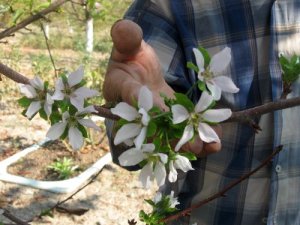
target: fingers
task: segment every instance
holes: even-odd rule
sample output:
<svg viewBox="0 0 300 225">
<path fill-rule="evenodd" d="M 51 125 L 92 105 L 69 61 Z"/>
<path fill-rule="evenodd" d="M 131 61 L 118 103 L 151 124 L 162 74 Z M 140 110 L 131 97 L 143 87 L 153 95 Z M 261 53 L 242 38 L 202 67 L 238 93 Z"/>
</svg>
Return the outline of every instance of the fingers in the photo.
<svg viewBox="0 0 300 225">
<path fill-rule="evenodd" d="M 127 61 L 139 52 L 141 46 L 143 35 L 142 29 L 135 23 L 133 21 L 127 20 L 118 20 L 113 26 L 111 30 L 111 35 L 114 46 L 112 53 L 112 60 L 119 62 Z"/>
<path fill-rule="evenodd" d="M 205 157 L 211 154 L 216 153 L 220 151 L 222 146 L 220 142 L 216 142 L 208 143 L 204 142 L 197 136 L 193 142 L 190 142 L 183 146 L 183 150 L 192 152 L 198 157 Z M 213 128 L 220 138 L 222 135 L 222 129 L 221 125 L 216 125 L 218 126 L 214 126 Z"/>
</svg>

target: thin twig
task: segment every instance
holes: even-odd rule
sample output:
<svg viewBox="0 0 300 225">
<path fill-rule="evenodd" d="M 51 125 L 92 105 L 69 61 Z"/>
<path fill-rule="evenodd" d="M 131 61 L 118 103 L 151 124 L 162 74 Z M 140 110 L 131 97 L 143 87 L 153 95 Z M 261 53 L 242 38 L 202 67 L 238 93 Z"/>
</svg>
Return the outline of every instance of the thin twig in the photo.
<svg viewBox="0 0 300 225">
<path fill-rule="evenodd" d="M 88 186 L 94 182 L 102 171 L 104 169 L 102 169 L 90 179 L 88 183 L 83 186 L 75 192 L 63 200 L 62 201 L 58 201 L 55 205 L 48 209 L 50 211 L 54 210 L 54 209 L 58 208 L 64 203 L 70 200 L 71 199 L 77 194 Z M 27 222 L 29 222 L 33 221 L 36 217 L 32 218 L 32 219 Z M 37 217 L 41 217 L 40 215 Z"/>
<path fill-rule="evenodd" d="M 269 163 L 273 158 L 275 156 L 283 149 L 283 146 L 278 146 L 273 153 L 266 158 L 260 165 L 253 170 L 234 181 L 230 183 L 222 189 L 222 190 L 208 198 L 190 207 L 175 214 L 165 218 L 160 221 L 161 222 L 166 222 L 164 223 L 180 218 L 180 217 L 188 215 L 192 210 L 199 208 L 204 205 L 218 198 L 225 196 L 225 193 L 243 181 L 247 179 L 251 176 Z"/>
<path fill-rule="evenodd" d="M 54 74 L 56 78 L 58 77 L 57 73 L 57 69 L 55 64 L 54 59 L 51 52 L 50 46 L 49 44 L 47 35 L 42 22 L 40 20 L 40 25 L 43 32 L 43 33 L 45 40 L 45 41 L 47 48 L 50 59 L 53 66 L 54 72 Z"/>
<path fill-rule="evenodd" d="M 0 40 L 11 35 L 17 31 L 25 27 L 33 22 L 38 20 L 42 18 L 49 13 L 54 11 L 59 7 L 65 3 L 69 1 L 70 0 L 57 0 L 57 1 L 53 3 L 47 8 L 33 15 L 26 18 L 22 21 L 16 25 L 13 26 L 5 30 L 0 33 Z"/>
</svg>

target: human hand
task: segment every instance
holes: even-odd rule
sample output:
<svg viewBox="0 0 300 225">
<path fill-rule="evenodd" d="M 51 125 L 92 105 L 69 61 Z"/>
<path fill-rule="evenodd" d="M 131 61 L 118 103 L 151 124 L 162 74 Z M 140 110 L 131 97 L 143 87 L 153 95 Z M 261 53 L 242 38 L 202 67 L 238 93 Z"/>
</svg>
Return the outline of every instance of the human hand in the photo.
<svg viewBox="0 0 300 225">
<path fill-rule="evenodd" d="M 162 93 L 172 99 L 174 91 L 164 80 L 160 64 L 157 56 L 152 48 L 148 44 L 143 41 L 142 36 L 143 36 L 141 28 L 135 23 L 129 20 L 122 20 L 115 23 L 111 30 L 111 34 L 114 45 L 110 61 L 108 67 L 103 88 L 104 98 L 108 101 L 113 102 L 117 102 L 121 100 L 131 104 L 133 100 L 138 98 L 138 94 L 141 87 L 145 84 L 153 93 L 154 104 L 165 110 L 167 109 L 160 95 Z"/>
<path fill-rule="evenodd" d="M 141 28 L 134 22 L 127 20 L 122 20 L 115 23 L 111 30 L 111 34 L 114 46 L 105 77 L 103 89 L 104 98 L 109 102 L 115 102 L 124 101 L 130 104 L 132 104 L 134 100 L 138 99 L 138 94 L 141 87 L 145 85 L 152 91 L 154 104 L 164 110 L 168 110 L 164 103 L 164 102 L 160 95 L 162 93 L 170 98 L 174 97 L 174 92 L 170 86 L 164 80 L 160 63 L 157 56 L 151 46 L 144 42 Z M 221 147 L 221 143 L 203 143 L 197 135 L 194 142 L 187 143 L 182 148 L 183 150 L 192 152 L 201 157 L 220 151 Z M 221 131 L 221 127 L 216 127 L 216 132 L 220 135 Z"/>
</svg>

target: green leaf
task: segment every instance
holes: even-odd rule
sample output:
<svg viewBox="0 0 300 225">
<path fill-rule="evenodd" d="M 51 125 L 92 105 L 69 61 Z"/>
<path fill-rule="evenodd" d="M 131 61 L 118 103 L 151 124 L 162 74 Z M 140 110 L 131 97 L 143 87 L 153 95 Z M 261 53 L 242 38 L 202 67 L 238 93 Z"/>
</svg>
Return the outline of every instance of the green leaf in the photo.
<svg viewBox="0 0 300 225">
<path fill-rule="evenodd" d="M 199 90 L 203 92 L 207 90 L 206 87 L 206 86 L 205 82 L 203 82 L 199 80 L 198 82 L 198 86 Z"/>
<path fill-rule="evenodd" d="M 155 123 L 151 120 L 148 125 L 147 130 L 147 135 L 145 136 L 150 137 L 151 137 L 155 135 L 157 127 Z"/>
<path fill-rule="evenodd" d="M 76 112 L 78 112 L 78 109 L 74 106 L 70 104 L 69 105 L 69 114 L 71 115 L 75 115 Z"/>
<path fill-rule="evenodd" d="M 211 58 L 207 50 L 204 48 L 200 46 L 198 48 L 201 53 L 202 53 L 204 60 L 204 68 L 206 69 L 209 64 L 211 60 Z"/>
<path fill-rule="evenodd" d="M 61 115 L 58 111 L 54 111 L 53 113 L 53 110 L 49 118 L 50 119 L 51 125 L 52 125 L 61 121 L 62 120 L 62 116 Z"/>
<path fill-rule="evenodd" d="M 194 111 L 194 105 L 192 101 L 185 95 L 181 93 L 175 93 L 176 101 L 178 104 L 182 105 L 190 112 Z"/>
<path fill-rule="evenodd" d="M 45 209 L 44 211 L 43 209 L 39 216 L 41 217 L 46 216 L 48 216 L 52 218 L 54 217 L 53 213 L 51 209 Z"/>
<path fill-rule="evenodd" d="M 63 113 L 67 111 L 69 107 L 70 104 L 68 100 L 60 100 L 62 101 L 57 101 L 58 105 L 62 112 Z"/>
<path fill-rule="evenodd" d="M 23 97 L 19 99 L 18 98 L 18 102 L 21 107 L 28 108 L 32 101 L 33 100 L 26 98 L 28 97 L 23 96 L 25 97 Z"/>
<path fill-rule="evenodd" d="M 82 133 L 83 137 L 88 138 L 88 134 L 86 128 L 82 125 L 78 123 L 78 125 L 77 126 L 81 133 Z"/>
<path fill-rule="evenodd" d="M 12 17 L 12 22 L 15 26 L 18 20 L 23 14 L 24 13 L 23 9 L 17 9 L 14 14 L 13 19 Z"/>
<path fill-rule="evenodd" d="M 189 159 L 190 161 L 194 161 L 198 159 L 197 158 L 195 154 L 191 152 L 182 152 L 178 154 L 180 154 L 180 155 L 185 157 Z"/>
<path fill-rule="evenodd" d="M 47 121 L 48 119 L 48 117 L 43 107 L 41 107 L 40 111 L 39 109 L 39 114 L 41 118 Z"/>
<path fill-rule="evenodd" d="M 199 69 L 195 64 L 191 62 L 187 62 L 187 68 L 194 70 L 196 73 L 199 73 Z"/>
</svg>

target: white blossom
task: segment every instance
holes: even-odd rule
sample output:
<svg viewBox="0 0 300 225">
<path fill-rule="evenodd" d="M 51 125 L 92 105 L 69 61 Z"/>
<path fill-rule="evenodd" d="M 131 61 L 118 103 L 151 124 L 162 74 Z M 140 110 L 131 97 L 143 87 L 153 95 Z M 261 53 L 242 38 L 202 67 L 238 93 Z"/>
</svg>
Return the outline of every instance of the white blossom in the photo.
<svg viewBox="0 0 300 225">
<path fill-rule="evenodd" d="M 207 68 L 204 68 L 204 58 L 200 50 L 196 48 L 192 48 L 196 59 L 197 66 L 199 70 L 198 75 L 198 79 L 206 84 L 208 88 L 215 100 L 220 100 L 222 91 L 232 93 L 237 93 L 239 90 L 230 78 L 226 76 L 221 75 L 223 71 L 227 68 L 231 60 L 231 52 L 230 48 L 226 47 L 220 52 L 214 55 L 211 59 L 210 63 Z"/>
<path fill-rule="evenodd" d="M 112 113 L 130 122 L 132 122 L 122 126 L 117 132 L 114 140 L 114 144 L 117 145 L 123 142 L 128 143 L 133 142 L 138 149 L 142 146 L 146 137 L 147 127 L 151 118 L 148 113 L 153 106 L 153 97 L 151 92 L 146 86 L 142 86 L 139 92 L 138 101 L 138 110 L 132 106 L 124 102 L 120 102 L 113 108 L 111 110 Z"/>
<path fill-rule="evenodd" d="M 32 99 L 32 101 L 27 110 L 25 114 L 28 118 L 32 118 L 32 116 L 36 113 L 43 107 L 44 110 L 48 117 L 51 115 L 52 111 L 52 107 L 53 101 L 50 94 L 45 90 L 43 81 L 37 76 L 36 76 L 28 82 L 30 83 L 28 84 L 21 84 L 19 85 L 21 93 L 25 95 L 28 99 Z"/>
<path fill-rule="evenodd" d="M 155 179 L 158 185 L 158 186 L 162 186 L 165 182 L 166 176 L 166 172 L 165 165 L 168 160 L 168 155 L 161 153 L 154 153 L 155 148 L 155 144 L 142 144 L 140 149 L 136 147 L 130 149 L 122 153 L 118 158 L 121 166 L 132 166 L 137 165 L 141 162 L 145 160 L 147 162 L 141 170 L 139 178 L 144 188 L 150 188 L 151 182 Z"/>
<path fill-rule="evenodd" d="M 177 153 L 175 160 L 171 160 L 169 163 L 169 173 L 168 178 L 171 183 L 176 182 L 178 173 L 177 174 L 177 169 L 179 169 L 186 173 L 187 172 L 191 170 L 193 170 L 192 166 L 188 158 L 185 157 L 178 154 Z"/>
<path fill-rule="evenodd" d="M 76 108 L 80 110 L 83 108 L 84 104 L 84 100 L 87 98 L 93 97 L 99 94 L 96 90 L 92 90 L 86 87 L 78 87 L 78 85 L 82 80 L 84 75 L 84 71 L 82 66 L 75 71 L 69 74 L 65 83 L 62 78 L 59 78 L 56 82 L 54 95 L 52 97 L 53 100 L 62 100 L 66 99 L 70 100 L 71 104 L 75 106 Z"/>
<path fill-rule="evenodd" d="M 198 131 L 200 139 L 203 141 L 208 143 L 213 142 L 220 142 L 219 138 L 215 131 L 206 122 L 218 123 L 227 119 L 231 116 L 232 113 L 230 109 L 207 109 L 213 101 L 213 97 L 206 92 L 203 92 L 200 99 L 195 107 L 194 112 L 190 113 L 184 106 L 177 104 L 172 106 L 171 110 L 173 117 L 173 123 L 176 124 L 180 123 L 186 120 L 188 120 L 187 126 L 185 127 L 184 132 L 181 138 L 175 147 L 175 151 L 177 151 L 186 143 L 193 138 L 194 134 L 194 130 Z"/>
<path fill-rule="evenodd" d="M 179 203 L 177 197 L 174 197 L 174 191 L 171 191 L 170 195 L 165 196 L 169 199 L 169 207 L 171 208 L 175 208 L 177 204 L 178 205 Z M 161 192 L 157 192 L 153 200 L 153 201 L 155 204 L 159 203 L 162 199 L 162 194 Z"/>
<path fill-rule="evenodd" d="M 81 132 L 78 128 L 78 124 L 82 124 L 80 125 L 94 129 L 100 131 L 100 128 L 90 119 L 84 119 L 85 115 L 89 113 L 96 112 L 96 111 L 93 106 L 89 106 L 77 112 L 76 112 L 74 116 L 70 116 L 69 112 L 64 112 L 62 117 L 62 121 L 55 124 L 51 126 L 46 135 L 49 139 L 54 140 L 55 140 L 61 137 L 61 136 L 67 128 L 68 130 L 68 135 L 69 141 L 73 149 L 76 150 L 80 149 L 83 146 L 84 140 L 83 136 Z"/>
</svg>

